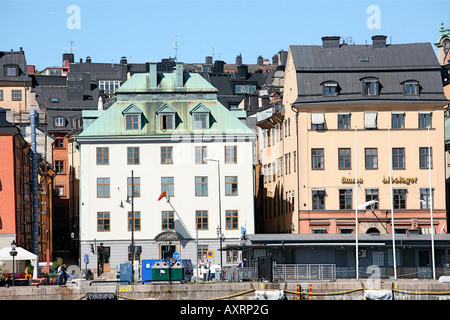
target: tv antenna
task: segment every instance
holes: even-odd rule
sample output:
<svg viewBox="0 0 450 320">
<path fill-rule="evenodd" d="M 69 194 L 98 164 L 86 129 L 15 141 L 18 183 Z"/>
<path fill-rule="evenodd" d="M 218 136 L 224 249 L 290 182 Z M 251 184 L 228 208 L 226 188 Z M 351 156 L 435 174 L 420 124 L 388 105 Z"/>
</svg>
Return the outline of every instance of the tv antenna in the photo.
<svg viewBox="0 0 450 320">
<path fill-rule="evenodd" d="M 70 44 L 70 48 L 68 47 L 63 48 L 66 49 L 70 49 L 70 53 L 72 54 L 73 53 L 73 49 L 78 49 L 78 47 L 73 47 L 73 45 L 75 42 L 76 41 L 69 40 Z"/>
<path fill-rule="evenodd" d="M 175 47 L 174 49 L 175 51 L 175 56 L 174 58 L 176 62 L 177 60 L 177 54 L 179 49 L 178 48 L 177 40 L 176 39 L 174 43 Z M 177 38 L 177 37 L 175 34 L 175 38 Z"/>
</svg>

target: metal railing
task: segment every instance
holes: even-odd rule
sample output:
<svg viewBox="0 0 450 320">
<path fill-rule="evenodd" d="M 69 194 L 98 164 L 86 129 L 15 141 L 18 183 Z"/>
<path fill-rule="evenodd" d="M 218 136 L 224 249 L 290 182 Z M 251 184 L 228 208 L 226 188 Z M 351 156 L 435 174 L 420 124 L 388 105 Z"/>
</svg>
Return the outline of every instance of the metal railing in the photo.
<svg viewBox="0 0 450 320">
<path fill-rule="evenodd" d="M 274 281 L 282 281 L 282 282 L 306 280 L 323 280 L 336 281 L 336 265 L 332 264 L 279 264 L 273 263 L 273 277 Z"/>
</svg>

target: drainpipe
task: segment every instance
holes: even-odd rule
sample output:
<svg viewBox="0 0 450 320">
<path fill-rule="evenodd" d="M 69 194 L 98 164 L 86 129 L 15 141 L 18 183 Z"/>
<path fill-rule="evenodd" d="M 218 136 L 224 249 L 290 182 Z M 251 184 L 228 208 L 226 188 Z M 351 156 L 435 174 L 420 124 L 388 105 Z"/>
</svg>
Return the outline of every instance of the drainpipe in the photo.
<svg viewBox="0 0 450 320">
<path fill-rule="evenodd" d="M 292 104 L 291 107 L 292 111 L 296 112 L 295 113 L 296 133 L 296 162 L 297 169 L 296 167 L 297 173 L 297 208 L 298 206 L 297 213 L 297 219 L 298 229 L 297 233 L 300 233 L 300 218 L 299 214 L 300 206 L 300 172 L 299 168 L 300 158 L 299 150 L 298 121 L 298 111 Z M 294 204 L 294 208 L 295 210 L 295 206 Z"/>
<path fill-rule="evenodd" d="M 32 179 L 33 201 L 33 253 L 38 255 L 38 201 L 37 168 L 36 131 L 36 109 L 30 110 L 31 128 L 31 140 L 32 162 Z"/>
</svg>

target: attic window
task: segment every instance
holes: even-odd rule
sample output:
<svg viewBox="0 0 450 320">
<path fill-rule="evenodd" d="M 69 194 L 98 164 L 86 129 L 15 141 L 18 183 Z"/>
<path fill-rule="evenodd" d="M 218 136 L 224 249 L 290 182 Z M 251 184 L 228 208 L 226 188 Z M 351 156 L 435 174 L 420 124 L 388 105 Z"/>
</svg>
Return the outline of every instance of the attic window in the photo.
<svg viewBox="0 0 450 320">
<path fill-rule="evenodd" d="M 361 62 L 369 62 L 369 57 L 368 56 L 365 56 L 361 57 Z"/>
<path fill-rule="evenodd" d="M 408 81 L 403 84 L 404 94 L 404 95 L 409 96 L 415 96 L 419 95 L 419 86 L 418 82 L 414 81 Z"/>
<path fill-rule="evenodd" d="M 14 65 L 9 65 L 5 66 L 5 75 L 9 77 L 19 76 L 18 75 L 18 66 Z"/>
<path fill-rule="evenodd" d="M 142 129 L 141 122 L 142 114 L 142 110 L 141 110 L 135 105 L 134 104 L 130 104 L 122 113 L 125 117 L 125 129 L 128 130 L 138 130 Z"/>
<path fill-rule="evenodd" d="M 59 99 L 54 97 L 52 97 L 51 100 L 52 103 L 58 103 L 59 101 Z"/>
<path fill-rule="evenodd" d="M 363 80 L 363 95 L 366 96 L 377 96 L 379 93 L 379 83 L 377 79 L 367 79 Z"/>
<path fill-rule="evenodd" d="M 58 127 L 64 127 L 64 122 L 65 122 L 63 117 L 59 117 L 55 118 L 55 126 Z"/>
<path fill-rule="evenodd" d="M 167 130 L 172 130 L 176 128 L 176 115 L 177 111 L 171 106 L 169 104 L 165 103 L 164 105 L 159 108 L 156 112 L 158 116 L 159 120 L 159 129 L 164 131 Z"/>
<path fill-rule="evenodd" d="M 207 107 L 200 103 L 190 111 L 192 115 L 193 119 L 193 129 L 196 130 L 209 129 L 210 125 L 210 112 L 211 112 Z"/>
<path fill-rule="evenodd" d="M 323 96 L 337 96 L 338 94 L 338 84 L 335 82 L 325 82 L 323 85 Z"/>
</svg>

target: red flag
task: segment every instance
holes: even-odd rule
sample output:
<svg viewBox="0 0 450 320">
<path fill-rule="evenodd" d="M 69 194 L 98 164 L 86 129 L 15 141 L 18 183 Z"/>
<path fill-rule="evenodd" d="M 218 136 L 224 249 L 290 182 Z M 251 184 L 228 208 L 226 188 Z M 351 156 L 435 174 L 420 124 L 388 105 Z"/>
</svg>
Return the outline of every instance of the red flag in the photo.
<svg viewBox="0 0 450 320">
<path fill-rule="evenodd" d="M 159 202 L 163 197 L 166 197 L 166 191 L 162 192 L 158 199 Z"/>
</svg>

